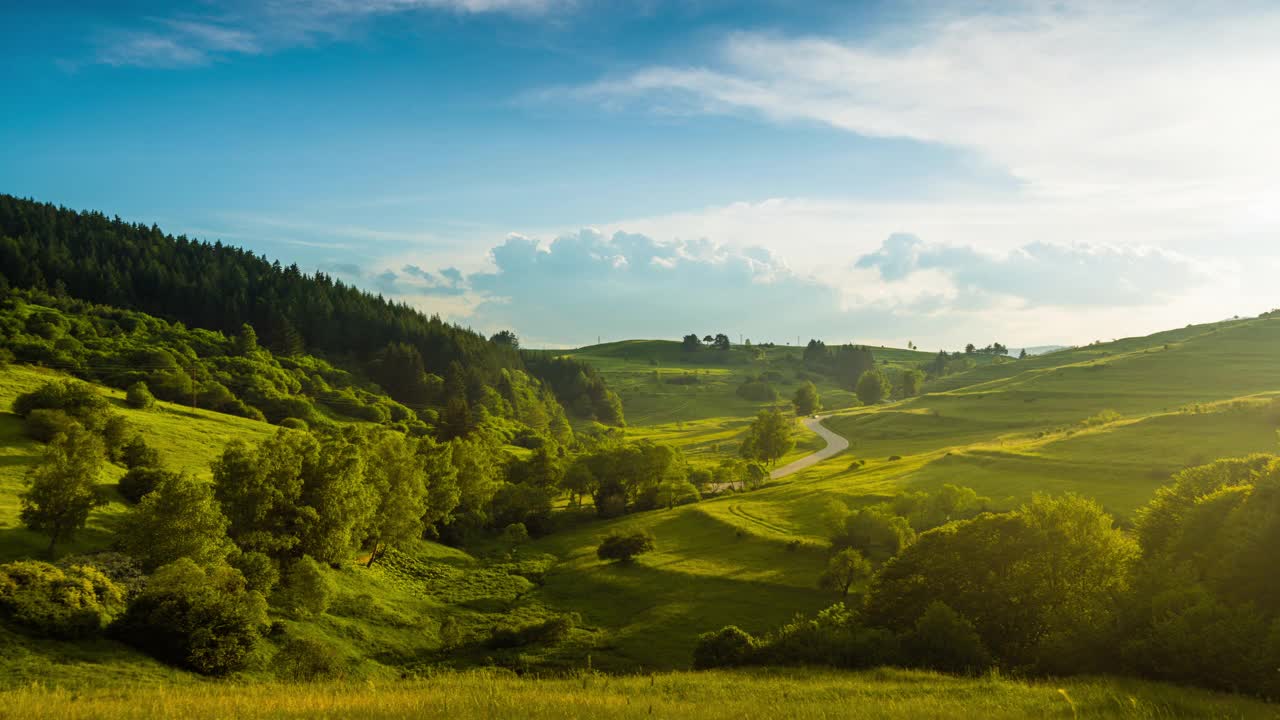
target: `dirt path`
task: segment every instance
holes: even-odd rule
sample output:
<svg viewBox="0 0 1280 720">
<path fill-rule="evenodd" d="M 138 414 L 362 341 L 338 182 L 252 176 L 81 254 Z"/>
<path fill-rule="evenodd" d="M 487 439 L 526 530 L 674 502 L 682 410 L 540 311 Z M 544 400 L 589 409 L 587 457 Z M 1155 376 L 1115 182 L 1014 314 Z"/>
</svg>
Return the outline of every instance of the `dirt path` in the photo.
<svg viewBox="0 0 1280 720">
<path fill-rule="evenodd" d="M 827 442 L 827 446 L 821 450 L 792 462 L 782 467 L 773 470 L 770 479 L 780 479 L 810 467 L 839 453 L 848 448 L 849 444 L 848 440 L 828 429 L 821 424 L 821 417 L 803 417 L 801 421 L 806 428 L 816 433 Z"/>
</svg>

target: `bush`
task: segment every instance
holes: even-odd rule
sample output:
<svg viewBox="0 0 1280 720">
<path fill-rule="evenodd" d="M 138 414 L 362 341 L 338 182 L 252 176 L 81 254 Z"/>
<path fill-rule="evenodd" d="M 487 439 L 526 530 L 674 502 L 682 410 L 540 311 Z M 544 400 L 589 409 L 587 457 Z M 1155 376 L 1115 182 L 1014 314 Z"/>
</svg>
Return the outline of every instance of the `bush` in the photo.
<svg viewBox="0 0 1280 720">
<path fill-rule="evenodd" d="M 245 668 L 256 651 L 268 622 L 265 601 L 259 593 L 247 589 L 244 577 L 235 569 L 225 565 L 206 570 L 184 558 L 157 570 L 143 591 L 113 628 L 115 636 L 165 661 L 208 675 L 223 675 Z"/>
<path fill-rule="evenodd" d="M 105 420 L 100 430 L 107 456 L 111 461 L 121 461 L 123 449 L 126 444 L 126 438 L 129 433 L 130 427 L 127 421 L 122 415 L 111 413 L 106 415 Z"/>
<path fill-rule="evenodd" d="M 291 563 L 285 576 L 284 586 L 278 593 L 277 603 L 287 612 L 295 616 L 304 618 L 323 615 L 327 610 L 334 591 L 332 581 L 326 576 L 322 567 L 312 557 L 304 555 Z"/>
<path fill-rule="evenodd" d="M 78 566 L 92 568 L 102 573 L 125 592 L 126 599 L 134 597 L 146 586 L 146 577 L 139 562 L 134 558 L 122 552 L 105 551 L 89 554 L 68 556 L 59 560 L 56 564 L 65 571 Z"/>
<path fill-rule="evenodd" d="M 918 620 L 914 629 L 905 636 L 903 642 L 904 650 L 912 663 L 925 668 L 952 673 L 975 674 L 988 669 L 992 662 L 990 654 L 982 642 L 972 622 L 952 609 L 942 601 L 934 601 Z"/>
<path fill-rule="evenodd" d="M 230 560 L 231 565 L 241 572 L 245 578 L 248 589 L 267 595 L 277 586 L 280 580 L 280 573 L 276 561 L 263 553 L 250 551 L 238 554 Z"/>
<path fill-rule="evenodd" d="M 147 409 L 153 407 L 156 401 L 155 397 L 150 391 L 145 382 L 139 381 L 127 387 L 125 402 L 128 406 L 135 409 Z"/>
<path fill-rule="evenodd" d="M 17 416 L 25 418 L 36 409 L 61 410 L 74 417 L 79 418 L 92 412 L 106 410 L 109 405 L 91 384 L 75 380 L 49 381 L 34 391 L 20 395 L 13 401 L 12 410 Z"/>
<path fill-rule="evenodd" d="M 27 435 L 38 442 L 49 443 L 58 435 L 66 433 L 72 426 L 79 423 L 62 410 L 40 408 L 32 410 L 27 414 L 25 423 Z"/>
<path fill-rule="evenodd" d="M 341 657 L 331 646 L 316 640 L 300 638 L 293 638 L 288 641 L 275 656 L 272 663 L 276 676 L 286 681 L 305 682 L 337 678 L 344 674 L 344 664 Z"/>
<path fill-rule="evenodd" d="M 279 426 L 285 428 L 304 431 L 308 431 L 310 428 L 306 421 L 299 418 L 289 417 L 279 421 Z"/>
<path fill-rule="evenodd" d="M 630 563 L 636 555 L 652 551 L 655 546 L 653 537 L 646 532 L 637 532 L 629 534 L 624 534 L 615 532 L 606 537 L 597 548 L 597 556 L 602 560 L 609 560 L 622 563 Z"/>
<path fill-rule="evenodd" d="M 161 463 L 159 453 L 148 445 L 143 437 L 139 434 L 135 434 L 120 450 L 120 459 L 126 468 L 132 469 L 141 467 L 154 468 L 159 467 Z"/>
<path fill-rule="evenodd" d="M 1120 414 L 1114 410 L 1103 410 L 1092 416 L 1082 421 L 1081 424 L 1086 427 L 1093 427 L 1111 423 L 1123 418 Z"/>
<path fill-rule="evenodd" d="M 118 482 L 117 489 L 121 496 L 131 504 L 137 504 L 148 494 L 154 490 L 163 480 L 177 474 L 155 467 L 134 467 L 125 473 Z"/>
<path fill-rule="evenodd" d="M 506 625 L 494 627 L 487 645 L 494 649 L 508 649 L 536 643 L 540 644 L 553 645 L 567 638 L 575 626 L 575 617 L 568 615 L 559 615 L 541 622 L 517 626 Z"/>
<path fill-rule="evenodd" d="M 736 391 L 737 396 L 743 399 L 760 402 L 769 402 L 777 400 L 779 395 L 776 389 L 769 383 L 762 380 L 748 380 L 739 385 Z"/>
<path fill-rule="evenodd" d="M 749 663 L 758 646 L 756 639 L 746 632 L 735 626 L 727 626 L 718 631 L 705 633 L 699 636 L 693 655 L 693 665 L 695 669 L 704 669 L 741 666 Z"/>
<path fill-rule="evenodd" d="M 0 566 L 0 615 L 42 635 L 67 639 L 81 638 L 101 631 L 125 608 L 125 591 L 96 569 L 86 566 L 74 566 L 65 570 L 47 563 L 35 561 L 19 561 Z"/>
</svg>

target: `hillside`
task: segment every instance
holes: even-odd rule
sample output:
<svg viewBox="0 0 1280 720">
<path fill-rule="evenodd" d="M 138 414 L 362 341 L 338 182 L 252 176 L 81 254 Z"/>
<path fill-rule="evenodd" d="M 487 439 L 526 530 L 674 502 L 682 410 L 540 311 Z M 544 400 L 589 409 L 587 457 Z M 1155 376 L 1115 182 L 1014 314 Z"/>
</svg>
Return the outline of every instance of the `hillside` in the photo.
<svg viewBox="0 0 1280 720">
<path fill-rule="evenodd" d="M 286 622 L 287 636 L 314 639 L 333 647 L 355 672 L 377 678 L 436 667 L 468 667 L 496 657 L 505 666 L 555 672 L 585 665 L 610 672 L 687 669 L 698 635 L 731 623 L 757 635 L 830 605 L 834 597 L 815 583 L 829 557 L 826 517 L 833 499 L 855 506 L 949 483 L 970 486 L 1006 509 L 1038 493 L 1072 491 L 1097 498 L 1123 518 L 1149 499 L 1174 471 L 1220 457 L 1274 450 L 1280 417 L 1280 374 L 1272 360 L 1280 349 L 1280 319 L 1251 319 L 1190 328 L 980 367 L 932 380 L 920 396 L 867 407 L 832 382 L 805 371 L 797 349 L 770 348 L 762 354 L 738 348 L 689 361 L 675 343 L 641 341 L 573 350 L 569 356 L 592 365 L 628 407 L 672 408 L 671 415 L 634 413 L 627 437 L 680 445 L 693 465 L 709 467 L 735 454 L 739 435 L 756 411 L 772 403 L 744 400 L 734 392 L 742 381 L 772 371 L 783 399 L 798 385 L 800 372 L 817 382 L 824 399 L 827 426 L 850 440 L 849 451 L 762 489 L 609 519 L 561 510 L 570 521 L 524 545 L 490 535 L 462 552 L 431 543 L 416 544 L 370 570 L 357 557 L 330 572 L 336 595 L 323 619 Z M 265 423 L 164 403 L 146 412 L 122 407 L 118 390 L 104 390 L 114 405 L 177 467 L 207 478 L 209 464 L 229 439 L 260 440 L 275 431 Z M 105 677 L 163 679 L 184 675 L 109 640 L 87 646 L 37 642 L 6 630 L 17 651 L 6 662 L 6 674 L 14 679 L 52 677 L 82 683 L 91 662 L 112 668 Z M 4 463 L 0 470 L 0 560 L 39 555 L 41 539 L 16 525 L 16 492 L 39 451 L 12 414 L 3 414 Z M 608 533 L 639 530 L 653 534 L 657 549 L 625 565 L 597 558 L 596 547 Z M 494 649 L 494 628 L 530 628 L 561 617 L 572 618 L 568 634 L 555 642 Z M 98 513 L 68 551 L 104 549 L 125 506 L 117 500 Z M 0 369 L 0 405 L 56 376 L 49 370 L 13 365 Z M 895 369 L 930 360 L 931 354 L 875 349 L 878 365 Z M 802 456 L 822 443 L 811 434 L 787 458 Z M 664 376 L 700 378 L 688 385 L 661 382 Z M 112 466 L 104 482 L 122 472 Z"/>
<path fill-rule="evenodd" d="M 876 502 L 908 490 L 936 489 L 947 483 L 972 487 L 1007 508 L 1040 493 L 1076 492 L 1097 499 L 1122 518 L 1147 501 L 1177 470 L 1218 458 L 1276 451 L 1280 407 L 1280 318 L 1220 322 L 983 367 L 930 382 L 920 397 L 877 406 L 831 410 L 825 424 L 850 440 L 850 450 L 798 475 L 754 491 L 575 530 L 538 542 L 537 546 L 562 558 L 543 592 L 613 631 L 619 655 L 643 665 L 670 667 L 669 657 L 688 657 L 695 635 L 731 622 L 757 633 L 786 621 L 794 612 L 813 612 L 831 601 L 814 583 L 827 558 L 824 514 L 833 500 L 855 505 Z M 627 403 L 671 405 L 685 421 L 635 414 L 629 433 L 681 444 L 692 458 L 710 463 L 733 453 L 735 436 L 758 406 L 733 397 L 735 381 L 752 371 L 746 362 L 700 365 L 709 381 L 693 389 L 653 385 L 646 352 L 624 352 L 625 347 L 666 350 L 668 363 L 680 359 L 675 343 L 637 342 L 581 349 L 574 355 L 592 361 Z M 646 528 L 658 537 L 658 550 L 627 571 L 604 567 L 592 554 L 597 539 L 616 526 Z M 1095 425 L 1085 422 L 1107 409 L 1120 415 Z M 823 383 L 823 397 L 849 398 Z M 700 366 L 685 364 L 669 369 L 673 373 L 691 372 Z"/>
</svg>

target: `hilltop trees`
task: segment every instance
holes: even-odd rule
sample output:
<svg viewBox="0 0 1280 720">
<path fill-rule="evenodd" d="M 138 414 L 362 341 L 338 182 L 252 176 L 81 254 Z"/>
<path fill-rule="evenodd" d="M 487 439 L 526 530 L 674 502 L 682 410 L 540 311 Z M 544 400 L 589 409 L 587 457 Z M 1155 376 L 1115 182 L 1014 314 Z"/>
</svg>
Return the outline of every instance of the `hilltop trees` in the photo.
<svg viewBox="0 0 1280 720">
<path fill-rule="evenodd" d="M 872 369 L 864 372 L 857 383 L 855 391 L 858 398 L 864 405 L 871 405 L 878 404 L 889 396 L 891 389 L 890 382 L 883 372 L 878 369 Z"/>
<path fill-rule="evenodd" d="M 714 335 L 707 334 L 700 340 L 696 332 L 683 336 L 681 346 L 683 351 L 690 352 L 695 352 L 703 348 L 703 344 L 719 351 L 728 351 L 731 347 L 731 342 L 728 336 L 723 333 L 718 333 Z"/>
<path fill-rule="evenodd" d="M 97 436 L 77 424 L 73 424 L 47 446 L 42 461 L 30 471 L 27 478 L 28 488 L 20 494 L 21 509 L 20 519 L 27 528 L 49 536 L 48 554 L 52 557 L 57 543 L 70 538 L 75 531 L 84 527 L 92 510 L 107 503 L 95 488 L 104 459 L 103 444 Z"/>
<path fill-rule="evenodd" d="M 833 350 L 820 340 L 813 339 L 809 341 L 802 354 L 802 359 L 806 365 L 832 377 L 843 386 L 852 389 L 864 373 L 875 367 L 875 357 L 870 347 L 855 345 L 840 345 Z"/>
<path fill-rule="evenodd" d="M 801 416 L 810 415 L 817 412 L 821 406 L 819 393 L 815 385 L 811 381 L 807 381 L 796 391 L 793 401 L 797 415 Z"/>
<path fill-rule="evenodd" d="M 761 411 L 745 433 L 740 448 L 740 455 L 746 459 L 755 460 L 773 466 L 794 447 L 793 429 L 792 422 L 781 410 L 775 408 Z"/>
<path fill-rule="evenodd" d="M 509 330 L 502 330 L 490 337 L 490 342 L 498 345 L 516 350 L 519 350 L 519 340 L 515 333 Z"/>
</svg>

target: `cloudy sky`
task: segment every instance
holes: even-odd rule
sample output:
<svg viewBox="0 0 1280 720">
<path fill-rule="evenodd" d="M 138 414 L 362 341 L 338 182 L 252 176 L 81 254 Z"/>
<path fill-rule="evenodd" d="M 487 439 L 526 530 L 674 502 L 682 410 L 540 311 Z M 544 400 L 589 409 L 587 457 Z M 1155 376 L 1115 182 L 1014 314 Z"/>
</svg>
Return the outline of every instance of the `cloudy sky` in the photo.
<svg viewBox="0 0 1280 720">
<path fill-rule="evenodd" d="M 237 0 L 48 2 L 0 7 L 0 191 L 159 224 L 168 231 L 236 244 L 348 280 L 484 331 L 512 328 L 530 345 L 575 345 L 597 340 L 714 332 L 780 342 L 802 338 L 953 348 L 967 343 L 1079 344 L 1280 307 L 1280 42 L 1280 7 L 1273 3 L 919 2 L 823 3 L 632 0 Z"/>
</svg>

